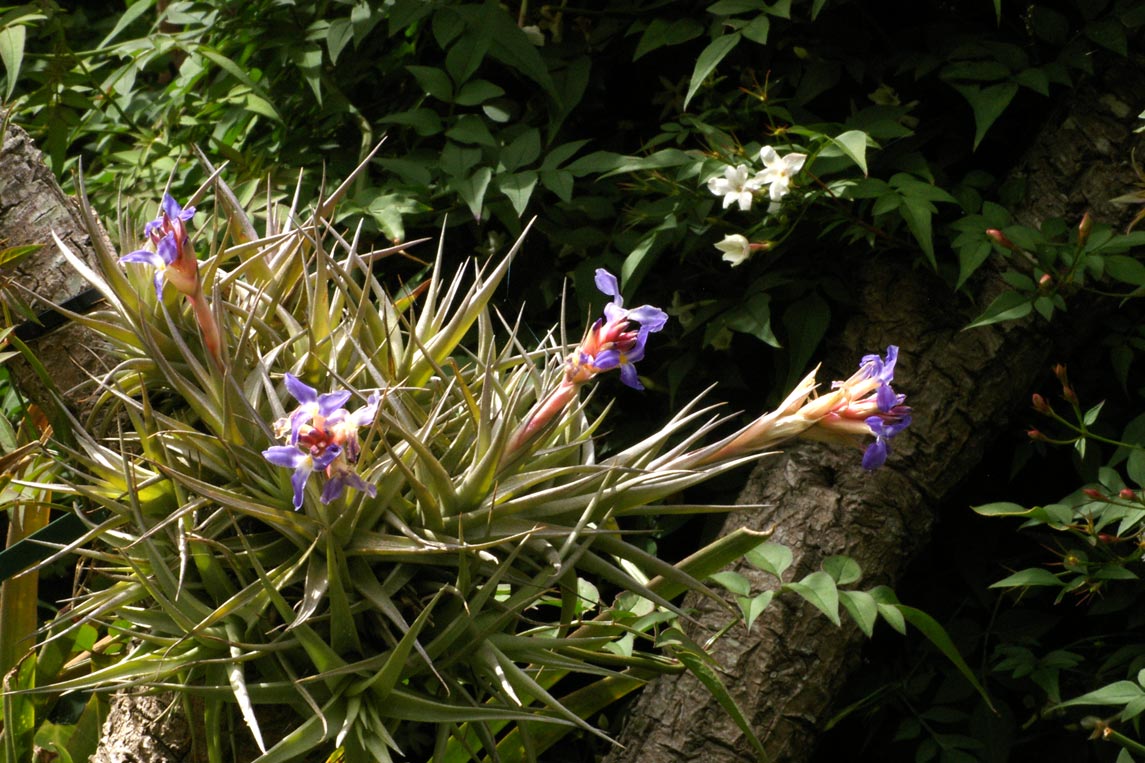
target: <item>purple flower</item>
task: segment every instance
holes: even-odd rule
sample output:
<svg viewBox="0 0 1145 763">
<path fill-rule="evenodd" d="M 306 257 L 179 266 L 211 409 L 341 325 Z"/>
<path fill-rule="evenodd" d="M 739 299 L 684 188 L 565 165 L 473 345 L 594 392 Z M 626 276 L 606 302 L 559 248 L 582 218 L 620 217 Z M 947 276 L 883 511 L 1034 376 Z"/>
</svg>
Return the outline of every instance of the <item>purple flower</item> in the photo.
<svg viewBox="0 0 1145 763">
<path fill-rule="evenodd" d="M 885 418 L 881 416 L 871 416 L 864 421 L 876 439 L 865 449 L 862 461 L 863 468 L 870 470 L 875 470 L 884 464 L 890 451 L 889 440 L 908 427 L 911 422 L 911 416 L 908 407 L 905 413 L 901 413 L 894 418 Z"/>
<path fill-rule="evenodd" d="M 649 334 L 660 331 L 667 322 L 668 315 L 658 308 L 646 305 L 631 309 L 624 308 L 617 278 L 603 268 L 595 270 L 595 282 L 598 288 L 613 300 L 604 306 L 604 318 L 596 321 L 578 350 L 570 360 L 571 381 L 582 383 L 601 372 L 619 368 L 622 382 L 635 389 L 642 389 L 634 364 L 644 357 L 645 347 Z"/>
<path fill-rule="evenodd" d="M 162 299 L 162 288 L 168 268 L 175 262 L 178 252 L 174 234 L 169 233 L 158 241 L 155 252 L 144 250 L 136 250 L 120 257 L 119 263 L 140 263 L 150 265 L 155 268 L 154 282 L 157 298 Z"/>
<path fill-rule="evenodd" d="M 328 504 L 340 497 L 346 487 L 350 487 L 366 493 L 372 497 L 376 495 L 376 486 L 367 482 L 350 467 L 345 459 L 337 459 L 327 471 L 328 480 L 322 491 L 321 500 L 324 504 Z"/>
<path fill-rule="evenodd" d="M 273 446 L 263 451 L 263 456 L 273 465 L 294 469 L 291 481 L 294 491 L 293 504 L 296 510 L 302 507 L 305 486 L 312 472 L 316 469 L 325 469 L 343 452 L 339 446 L 331 444 L 319 449 L 317 453 L 302 450 L 295 446 Z"/>
<path fill-rule="evenodd" d="M 161 299 L 163 283 L 168 281 L 179 291 L 189 297 L 195 297 L 202 290 L 198 275 L 197 260 L 189 244 L 186 224 L 193 216 L 196 210 L 192 207 L 183 208 L 168 194 L 164 194 L 159 217 L 145 225 L 144 234 L 155 247 L 155 251 L 137 250 L 124 255 L 118 261 L 122 263 L 142 263 L 156 267 L 155 282 L 157 296 Z"/>
<path fill-rule="evenodd" d="M 604 306 L 604 315 L 608 323 L 618 323 L 624 321 L 633 321 L 639 324 L 646 338 L 647 333 L 658 332 L 663 329 L 668 319 L 667 314 L 662 310 L 653 306 L 645 305 L 630 310 L 623 308 L 623 299 L 620 293 L 618 279 L 608 271 L 599 267 L 595 272 L 594 280 L 597 287 L 602 293 L 612 297 L 612 301 Z"/>
<path fill-rule="evenodd" d="M 161 211 L 159 217 L 145 225 L 144 234 L 151 239 L 160 234 L 162 229 L 171 229 L 177 227 L 186 227 L 181 225 L 191 220 L 196 212 L 194 207 L 182 208 L 173 197 L 165 192 L 161 204 Z"/>
<path fill-rule="evenodd" d="M 285 373 L 285 382 L 287 390 L 301 405 L 289 416 L 290 434 L 290 443 L 293 445 L 298 443 L 301 427 L 317 419 L 325 420 L 335 414 L 347 402 L 352 394 L 347 390 L 339 390 L 319 395 L 315 389 L 307 385 L 290 373 Z"/>
<path fill-rule="evenodd" d="M 333 440 L 343 445 L 348 463 L 356 463 L 360 452 L 360 445 L 358 435 L 358 429 L 364 426 L 369 426 L 375 419 L 380 401 L 380 396 L 376 393 L 370 395 L 365 406 L 351 413 L 346 408 L 341 408 L 329 415 L 326 419 L 326 426 Z"/>
</svg>

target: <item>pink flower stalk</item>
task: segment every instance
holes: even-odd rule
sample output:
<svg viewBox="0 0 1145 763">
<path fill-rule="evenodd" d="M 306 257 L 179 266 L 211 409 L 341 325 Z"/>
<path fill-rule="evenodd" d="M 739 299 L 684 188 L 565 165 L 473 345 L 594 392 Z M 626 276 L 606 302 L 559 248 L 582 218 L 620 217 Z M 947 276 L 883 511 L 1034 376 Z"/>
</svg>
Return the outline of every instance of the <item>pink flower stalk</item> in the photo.
<svg viewBox="0 0 1145 763">
<path fill-rule="evenodd" d="M 562 412 L 569 403 L 578 396 L 579 387 L 603 372 L 619 368 L 621 382 L 637 390 L 643 389 L 634 364 L 644 357 L 645 347 L 649 334 L 661 331 L 669 318 L 664 311 L 649 305 L 628 309 L 624 308 L 617 278 L 602 267 L 595 271 L 595 283 L 600 291 L 613 298 L 604 308 L 604 317 L 597 320 L 587 332 L 580 345 L 567 357 L 563 377 L 559 385 L 538 402 L 506 445 L 505 456 L 516 453 Z"/>
<path fill-rule="evenodd" d="M 684 463 L 673 466 L 703 465 L 770 449 L 794 437 L 862 446 L 866 439 L 873 436 L 876 440 L 866 445 L 862 462 L 864 468 L 872 470 L 884 464 L 890 450 L 889 441 L 911 423 L 911 409 L 904 404 L 905 396 L 895 393 L 891 385 L 899 348 L 893 345 L 887 348 L 886 360 L 876 355 L 865 355 L 857 372 L 845 381 L 833 383 L 831 392 L 821 396 L 813 396 L 818 385 L 816 379 L 817 369 L 803 379 L 776 410 L 765 414 L 722 442 L 683 456 Z"/>
<path fill-rule="evenodd" d="M 190 303 L 205 345 L 213 360 L 221 367 L 221 336 L 209 303 L 205 298 L 198 269 L 198 262 L 189 240 L 186 224 L 195 214 L 195 207 L 182 208 L 169 194 L 164 194 L 159 217 L 145 225 L 144 232 L 154 247 L 154 251 L 143 249 L 134 251 L 122 256 L 118 262 L 147 264 L 155 268 L 154 282 L 157 298 L 161 300 L 164 283 L 170 283 L 176 290 L 185 295 Z"/>
</svg>

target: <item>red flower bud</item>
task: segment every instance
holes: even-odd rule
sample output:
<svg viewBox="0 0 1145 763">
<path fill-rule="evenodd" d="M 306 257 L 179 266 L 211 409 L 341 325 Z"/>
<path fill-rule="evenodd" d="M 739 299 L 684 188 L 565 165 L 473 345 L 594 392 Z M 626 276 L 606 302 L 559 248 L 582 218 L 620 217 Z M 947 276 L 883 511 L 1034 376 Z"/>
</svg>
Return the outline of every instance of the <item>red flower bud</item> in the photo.
<svg viewBox="0 0 1145 763">
<path fill-rule="evenodd" d="M 1031 428 L 1026 434 L 1031 439 L 1037 441 L 1048 441 L 1048 438 L 1039 430 L 1035 428 Z"/>
<path fill-rule="evenodd" d="M 1107 497 L 1097 490 L 1092 488 L 1086 488 L 1082 490 L 1085 495 L 1092 499 L 1097 500 L 1105 500 Z"/>
<path fill-rule="evenodd" d="M 1044 273 L 1038 280 L 1038 286 L 1040 290 L 1047 291 L 1052 286 L 1053 280 L 1052 276 L 1048 273 Z"/>
<path fill-rule="evenodd" d="M 1032 405 L 1035 411 L 1042 414 L 1049 414 L 1052 409 L 1044 397 L 1037 393 L 1032 394 Z"/>
<path fill-rule="evenodd" d="M 1135 493 L 1132 489 L 1127 488 L 1123 488 L 1119 493 L 1119 497 L 1127 500 L 1131 500 L 1137 497 Z"/>
</svg>

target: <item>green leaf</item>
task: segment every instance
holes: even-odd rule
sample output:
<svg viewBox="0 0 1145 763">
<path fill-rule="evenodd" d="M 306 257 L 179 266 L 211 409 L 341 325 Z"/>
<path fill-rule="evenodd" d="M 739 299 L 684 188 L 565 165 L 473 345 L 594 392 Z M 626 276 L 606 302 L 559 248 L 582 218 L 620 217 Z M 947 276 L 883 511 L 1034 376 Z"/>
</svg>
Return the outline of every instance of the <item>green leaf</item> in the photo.
<svg viewBox="0 0 1145 763">
<path fill-rule="evenodd" d="M 815 571 L 799 582 L 784 584 L 784 588 L 795 592 L 822 612 L 837 626 L 841 624 L 839 613 L 839 595 L 835 582 L 830 575 L 822 571 Z"/>
<path fill-rule="evenodd" d="M 459 88 L 454 100 L 457 105 L 466 106 L 474 106 L 504 95 L 505 91 L 500 86 L 483 79 L 479 79 L 466 82 Z"/>
<path fill-rule="evenodd" d="M 502 149 L 498 158 L 504 172 L 514 172 L 519 168 L 535 161 L 540 154 L 541 146 L 541 138 L 539 129 L 533 128 L 524 132 Z"/>
<path fill-rule="evenodd" d="M 621 268 L 621 280 L 627 289 L 632 290 L 643 277 L 655 260 L 654 246 L 657 239 L 657 234 L 654 230 L 644 235 L 641 239 L 625 258 Z"/>
<path fill-rule="evenodd" d="M 861 580 L 861 567 L 855 560 L 847 556 L 837 555 L 826 558 L 821 565 L 823 570 L 829 574 L 838 585 L 848 585 Z"/>
<path fill-rule="evenodd" d="M 129 4 L 117 21 L 110 33 L 98 44 L 97 49 L 105 48 L 126 28 L 153 8 L 156 0 L 137 0 L 137 2 Z"/>
<path fill-rule="evenodd" d="M 660 18 L 656 18 L 649 23 L 636 47 L 632 60 L 635 61 L 648 53 L 661 47 L 681 44 L 697 37 L 703 33 L 704 27 L 700 22 L 692 18 L 683 18 L 670 21 Z"/>
<path fill-rule="evenodd" d="M 752 12 L 758 12 L 766 10 L 766 4 L 760 0 L 718 0 L 706 9 L 708 13 L 720 16 L 726 16 Z"/>
<path fill-rule="evenodd" d="M 714 581 L 729 591 L 742 597 L 746 597 L 750 595 L 751 589 L 750 581 L 741 574 L 728 570 L 730 571 L 723 571 L 712 574 L 709 579 Z"/>
<path fill-rule="evenodd" d="M 972 507 L 973 511 L 984 516 L 1028 516 L 1035 509 L 1030 509 L 1014 503 L 1004 502 L 997 502 L 988 504 Z"/>
<path fill-rule="evenodd" d="M 379 122 L 385 124 L 396 124 L 412 127 L 418 135 L 424 137 L 439 134 L 443 128 L 440 116 L 433 109 L 423 108 L 413 110 L 392 114 L 379 118 Z"/>
<path fill-rule="evenodd" d="M 354 28 L 349 18 L 339 18 L 331 21 L 327 30 L 326 41 L 328 53 L 331 63 L 335 64 L 340 54 L 354 37 Z"/>
<path fill-rule="evenodd" d="M 448 51 L 445 62 L 446 68 L 454 83 L 461 84 L 464 91 L 464 86 L 470 84 L 469 80 L 479 67 L 485 57 L 489 44 L 489 38 L 481 33 L 461 34 L 457 41 Z M 460 99 L 456 102 L 461 103 Z"/>
<path fill-rule="evenodd" d="M 481 167 L 466 178 L 455 178 L 448 184 L 462 199 L 467 205 L 476 222 L 481 220 L 485 194 L 492 177 L 492 170 L 488 167 Z"/>
<path fill-rule="evenodd" d="M 1134 258 L 1123 255 L 1109 255 L 1104 258 L 1105 273 L 1116 280 L 1135 286 L 1145 286 L 1145 264 Z"/>
<path fill-rule="evenodd" d="M 840 595 L 840 603 L 868 638 L 872 637 L 874 626 L 877 621 L 879 614 L 878 604 L 868 592 L 863 591 L 841 590 Z"/>
<path fill-rule="evenodd" d="M 1134 448 L 1129 454 L 1126 467 L 1129 477 L 1136 483 L 1138 487 L 1145 487 L 1145 449 L 1139 448 Z"/>
<path fill-rule="evenodd" d="M 860 130 L 851 130 L 829 139 L 836 146 L 858 166 L 866 177 L 868 170 L 866 158 L 866 151 L 869 141 L 868 135 Z"/>
<path fill-rule="evenodd" d="M 1021 587 L 1044 586 L 1061 587 L 1066 584 L 1051 572 L 1043 568 L 1026 568 L 992 584 L 989 588 L 1004 588 Z"/>
<path fill-rule="evenodd" d="M 261 115 L 276 121 L 281 121 L 281 118 L 270 102 L 260 96 L 253 93 L 248 93 L 244 99 L 244 105 L 247 110 L 253 113 Z"/>
<path fill-rule="evenodd" d="M 565 170 L 559 170 L 555 171 L 547 170 L 542 170 L 540 174 L 540 179 L 545 188 L 553 193 L 560 199 L 565 202 L 571 201 L 574 187 L 574 181 L 572 173 Z"/>
<path fill-rule="evenodd" d="M 966 281 L 991 255 L 993 248 L 989 241 L 980 241 L 971 247 L 960 247 L 958 252 L 959 262 L 959 274 L 956 289 L 960 289 Z"/>
<path fill-rule="evenodd" d="M 9 25 L 0 31 L 0 59 L 2 59 L 6 75 L 6 101 L 11 98 L 16 86 L 23 60 L 26 35 L 26 28 L 22 25 Z"/>
<path fill-rule="evenodd" d="M 993 704 L 988 694 L 965 661 L 945 630 L 934 618 L 922 611 L 905 605 L 897 604 L 896 607 L 907 621 L 924 635 L 935 647 L 939 649 L 979 694 L 990 709 L 996 713 Z"/>
<path fill-rule="evenodd" d="M 976 85 L 956 85 L 955 87 L 969 103 L 973 111 L 976 127 L 973 149 L 976 149 L 990 127 L 1005 110 L 1017 92 L 1019 86 L 1011 81 L 983 87 Z"/>
<path fill-rule="evenodd" d="M 459 117 L 455 125 L 446 131 L 446 137 L 459 142 L 493 147 L 497 145 L 497 141 L 490 131 L 484 120 L 473 114 L 467 114 Z"/>
<path fill-rule="evenodd" d="M 1005 321 L 1021 319 L 1029 315 L 1033 308 L 1032 301 L 1028 296 L 1012 291 L 1006 291 L 999 295 L 986 310 L 967 326 L 964 330 L 985 326 Z"/>
<path fill-rule="evenodd" d="M 1015 76 L 1015 80 L 1021 85 L 1038 93 L 1044 96 L 1049 96 L 1049 79 L 1043 68 L 1029 68 L 1020 72 Z"/>
<path fill-rule="evenodd" d="M 710 43 L 701 53 L 697 59 L 683 106 L 685 111 L 690 101 L 703 83 L 719 64 L 740 42 L 741 36 L 737 33 L 719 36 Z"/>
<path fill-rule="evenodd" d="M 932 268 L 937 268 L 937 264 L 934 250 L 932 230 L 932 215 L 936 211 L 933 205 L 927 200 L 917 197 L 904 195 L 899 210 L 900 214 L 923 251 Z"/>
<path fill-rule="evenodd" d="M 767 607 L 774 596 L 775 591 L 766 591 L 754 597 L 742 596 L 737 597 L 737 602 L 739 605 L 745 621 L 745 627 L 750 629 L 757 618 Z"/>
<path fill-rule="evenodd" d="M 538 50 L 518 26 L 515 17 L 495 3 L 486 3 L 479 5 L 461 6 L 454 9 L 465 21 L 468 33 L 481 35 L 487 45 L 487 54 L 532 80 L 559 106 L 562 100 L 544 60 Z"/>
<path fill-rule="evenodd" d="M 1057 705 L 1054 709 L 1080 705 L 1124 705 L 1145 696 L 1145 691 L 1137 682 L 1126 680 L 1118 681 Z"/>
<path fill-rule="evenodd" d="M 711 659 L 704 650 L 690 640 L 679 629 L 671 628 L 665 631 L 658 640 L 658 645 L 667 648 L 708 690 L 727 714 L 732 718 L 756 751 L 761 762 L 769 759 L 761 743 L 755 733 L 752 723 L 747 719 L 711 664 Z"/>
<path fill-rule="evenodd" d="M 747 24 L 738 30 L 743 37 L 761 45 L 767 44 L 770 27 L 770 19 L 765 15 L 762 14 L 757 16 Z"/>
<path fill-rule="evenodd" d="M 778 348 L 781 346 L 771 327 L 770 294 L 757 292 L 752 294 L 725 314 L 725 323 L 727 327 L 735 331 L 752 335 L 770 346 Z"/>
<path fill-rule="evenodd" d="M 509 200 L 518 216 L 523 216 L 538 179 L 537 173 L 532 171 L 526 171 L 511 175 L 498 175 L 498 188 Z"/>
<path fill-rule="evenodd" d="M 777 578 L 781 578 L 783 573 L 790 567 L 793 557 L 791 550 L 783 545 L 770 542 L 766 542 L 746 553 L 744 558 L 755 567 L 772 575 Z"/>
<path fill-rule="evenodd" d="M 880 616 L 895 630 L 902 635 L 906 635 L 906 621 L 904 615 L 898 608 L 900 606 L 893 590 L 886 586 L 877 586 L 868 592 L 876 603 Z"/>
<path fill-rule="evenodd" d="M 420 87 L 431 96 L 446 103 L 453 102 L 453 86 L 449 76 L 446 72 L 435 67 L 410 65 L 405 68 L 412 74 Z"/>
</svg>

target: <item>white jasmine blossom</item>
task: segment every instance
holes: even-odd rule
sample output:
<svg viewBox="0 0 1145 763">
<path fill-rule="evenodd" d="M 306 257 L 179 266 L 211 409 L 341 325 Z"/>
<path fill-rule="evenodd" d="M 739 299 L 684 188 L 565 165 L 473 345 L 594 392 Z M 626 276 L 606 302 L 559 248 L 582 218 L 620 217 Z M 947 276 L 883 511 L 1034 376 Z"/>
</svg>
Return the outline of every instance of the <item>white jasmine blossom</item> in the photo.
<svg viewBox="0 0 1145 763">
<path fill-rule="evenodd" d="M 750 243 L 746 237 L 740 234 L 725 235 L 723 240 L 715 245 L 715 248 L 724 253 L 722 259 L 728 262 L 734 267 L 739 265 L 746 261 L 752 254 Z"/>
<path fill-rule="evenodd" d="M 751 242 L 741 234 L 726 235 L 722 241 L 713 246 L 725 254 L 721 258 L 733 267 L 737 266 L 748 260 L 756 250 L 770 248 L 770 242 L 758 243 Z"/>
<path fill-rule="evenodd" d="M 791 153 L 781 157 L 772 146 L 764 146 L 760 152 L 760 159 L 764 166 L 764 170 L 757 174 L 753 180 L 759 183 L 759 187 L 767 185 L 771 204 L 768 211 L 775 211 L 778 207 L 778 203 L 790 190 L 791 177 L 801 170 L 807 157 L 801 153 Z"/>
<path fill-rule="evenodd" d="M 712 177 L 708 182 L 709 191 L 718 196 L 723 196 L 723 208 L 727 209 L 734 203 L 738 203 L 741 210 L 746 211 L 750 210 L 754 192 L 762 187 L 759 175 L 749 178 L 748 166 L 741 164 L 735 167 L 727 166 L 724 171 L 724 177 Z"/>
</svg>

